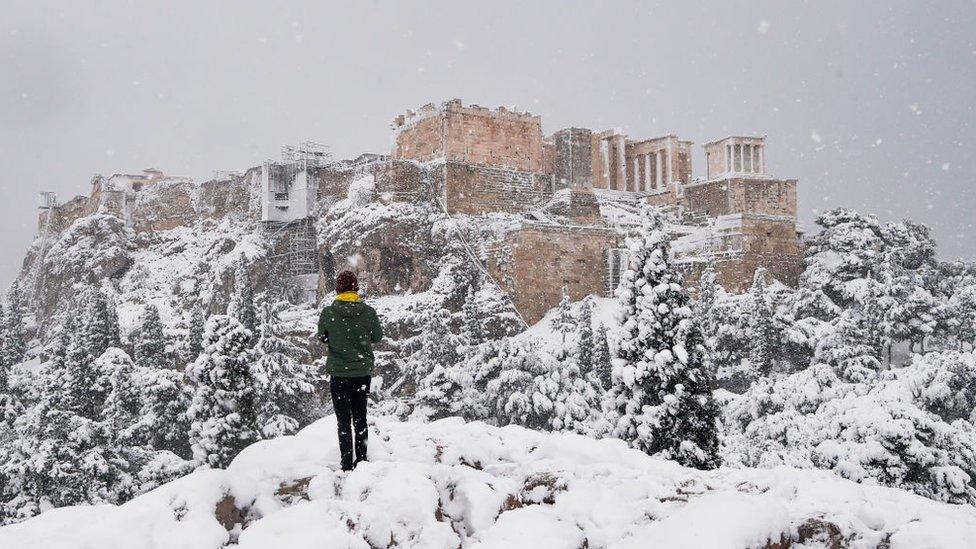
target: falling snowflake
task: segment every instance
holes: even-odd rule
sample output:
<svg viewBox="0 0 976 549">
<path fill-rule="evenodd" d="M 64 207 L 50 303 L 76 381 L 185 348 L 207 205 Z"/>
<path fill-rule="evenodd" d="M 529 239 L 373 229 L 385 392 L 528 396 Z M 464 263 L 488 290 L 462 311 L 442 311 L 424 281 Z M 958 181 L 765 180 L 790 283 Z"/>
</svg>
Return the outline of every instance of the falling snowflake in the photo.
<svg viewBox="0 0 976 549">
<path fill-rule="evenodd" d="M 765 19 L 761 19 L 759 23 L 757 28 L 757 32 L 764 35 L 768 33 L 770 26 L 769 21 Z"/>
</svg>

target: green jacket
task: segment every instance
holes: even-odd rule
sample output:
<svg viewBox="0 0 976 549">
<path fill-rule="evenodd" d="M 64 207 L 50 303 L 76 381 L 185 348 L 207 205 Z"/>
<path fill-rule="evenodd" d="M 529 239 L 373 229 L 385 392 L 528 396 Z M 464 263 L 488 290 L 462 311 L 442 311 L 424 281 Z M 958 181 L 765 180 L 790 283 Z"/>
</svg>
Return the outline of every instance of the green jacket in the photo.
<svg viewBox="0 0 976 549">
<path fill-rule="evenodd" d="M 327 344 L 328 348 L 326 370 L 328 374 L 340 377 L 358 377 L 370 375 L 374 362 L 372 344 L 379 342 L 383 338 L 382 330 L 377 314 L 373 308 L 359 301 L 347 301 L 337 300 L 322 310 L 318 324 L 318 338 Z"/>
</svg>

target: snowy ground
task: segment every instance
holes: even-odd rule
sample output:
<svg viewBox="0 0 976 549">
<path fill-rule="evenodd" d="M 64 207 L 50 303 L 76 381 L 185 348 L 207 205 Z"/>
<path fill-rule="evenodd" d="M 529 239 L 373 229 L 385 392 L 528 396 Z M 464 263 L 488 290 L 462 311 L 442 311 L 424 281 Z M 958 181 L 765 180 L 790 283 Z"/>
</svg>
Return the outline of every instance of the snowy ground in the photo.
<svg viewBox="0 0 976 549">
<path fill-rule="evenodd" d="M 348 475 L 335 471 L 338 458 L 334 417 L 324 418 L 295 435 L 258 443 L 243 451 L 227 470 L 201 470 L 122 505 L 54 509 L 21 524 L 0 528 L 0 548 L 176 548 L 213 549 L 237 539 L 241 548 L 520 548 L 546 549 L 670 547 L 747 548 L 793 539 L 793 547 L 823 547 L 836 540 L 844 547 L 971 547 L 976 535 L 976 508 L 938 503 L 900 490 L 855 484 L 823 471 L 728 469 L 702 473 L 628 449 L 618 440 L 594 440 L 574 435 L 540 433 L 516 427 L 499 428 L 452 419 L 427 424 L 378 418 L 371 431 L 371 461 Z"/>
</svg>

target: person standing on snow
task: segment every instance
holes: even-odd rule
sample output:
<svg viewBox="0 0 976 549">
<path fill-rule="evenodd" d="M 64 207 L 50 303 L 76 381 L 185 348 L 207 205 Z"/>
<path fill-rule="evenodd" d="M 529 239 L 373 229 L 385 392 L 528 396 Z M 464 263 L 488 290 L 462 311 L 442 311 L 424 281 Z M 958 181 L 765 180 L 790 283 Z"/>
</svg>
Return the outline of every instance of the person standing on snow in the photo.
<svg viewBox="0 0 976 549">
<path fill-rule="evenodd" d="M 319 317 L 317 338 L 328 346 L 326 372 L 330 377 L 330 391 L 338 426 L 338 434 L 342 471 L 350 471 L 360 462 L 367 461 L 367 429 L 366 410 L 374 358 L 372 346 L 383 338 L 381 325 L 375 310 L 361 301 L 356 275 L 350 271 L 344 271 L 337 276 L 335 301 L 323 309 Z"/>
</svg>

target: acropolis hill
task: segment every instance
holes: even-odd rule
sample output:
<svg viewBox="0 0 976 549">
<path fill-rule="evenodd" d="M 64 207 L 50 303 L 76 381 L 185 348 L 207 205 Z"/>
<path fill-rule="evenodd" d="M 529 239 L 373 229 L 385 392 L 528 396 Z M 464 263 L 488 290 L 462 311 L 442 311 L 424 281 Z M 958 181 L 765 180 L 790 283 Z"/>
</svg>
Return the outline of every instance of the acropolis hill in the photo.
<svg viewBox="0 0 976 549">
<path fill-rule="evenodd" d="M 423 291 L 430 286 L 437 270 L 435 253 L 395 226 L 369 235 L 349 246 L 337 247 L 318 222 L 332 205 L 364 186 L 366 201 L 385 203 L 429 203 L 448 215 L 467 218 L 476 229 L 457 235 L 473 261 L 508 293 L 522 317 L 529 323 L 539 320 L 567 292 L 571 299 L 611 293 L 625 264 L 623 239 L 633 227 L 635 207 L 643 200 L 667 213 L 676 257 L 692 283 L 707 263 L 714 266 L 720 283 L 732 292 L 745 289 L 760 266 L 784 284 L 795 285 L 802 267 L 802 243 L 796 223 L 796 180 L 774 178 L 767 173 L 764 136 L 732 136 L 705 143 L 705 176 L 693 175 L 691 142 L 673 135 L 633 139 L 616 130 L 565 128 L 545 137 L 540 116 L 503 108 L 489 109 L 453 100 L 405 112 L 393 120 L 394 146 L 388 155 L 364 154 L 353 160 L 336 161 L 320 146 L 309 144 L 284 148 L 282 158 L 239 172 L 224 172 L 201 184 L 155 170 L 93 178 L 91 194 L 62 203 L 46 193 L 39 224 L 42 237 L 56 237 L 80 218 L 100 212 L 116 216 L 137 235 L 151 236 L 206 220 L 238 219 L 250 223 L 269 243 L 267 271 L 281 272 L 307 289 L 306 300 L 319 300 L 331 292 L 335 273 L 350 255 L 361 257 L 356 266 L 366 287 L 379 294 Z"/>
</svg>

